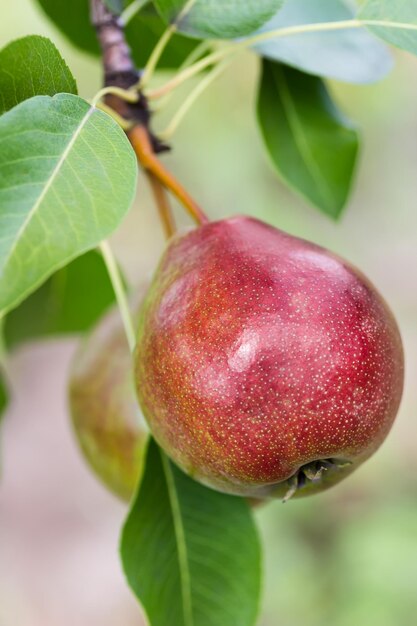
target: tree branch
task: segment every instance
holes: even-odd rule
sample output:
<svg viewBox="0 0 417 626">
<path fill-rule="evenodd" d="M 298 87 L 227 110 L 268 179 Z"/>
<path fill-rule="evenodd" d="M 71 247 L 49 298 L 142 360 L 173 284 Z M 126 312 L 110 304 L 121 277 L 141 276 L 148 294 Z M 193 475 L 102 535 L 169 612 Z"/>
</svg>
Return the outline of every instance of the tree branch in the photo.
<svg viewBox="0 0 417 626">
<path fill-rule="evenodd" d="M 97 36 L 102 52 L 102 58 L 104 77 L 104 86 L 114 86 L 124 89 L 128 89 L 137 84 L 142 73 L 137 70 L 132 59 L 129 47 L 125 39 L 124 28 L 120 18 L 111 13 L 102 0 L 90 0 L 90 9 L 91 21 L 96 30 Z M 156 153 L 169 149 L 151 133 L 149 127 L 151 116 L 147 100 L 143 93 L 139 92 L 139 102 L 131 105 L 114 95 L 107 95 L 104 103 L 126 120 L 140 123 L 148 130 L 153 148 Z"/>
<path fill-rule="evenodd" d="M 132 60 L 129 47 L 126 42 L 124 34 L 123 25 L 119 17 L 113 15 L 101 0 L 91 0 L 90 5 L 91 21 L 96 30 L 99 43 L 101 47 L 104 73 L 104 86 L 108 85 L 117 86 L 126 89 L 137 83 L 140 74 L 137 70 Z"/>
<path fill-rule="evenodd" d="M 168 149 L 150 130 L 151 113 L 148 106 L 148 100 L 139 88 L 139 100 L 135 103 L 129 103 L 114 94 L 106 94 L 105 99 L 105 105 L 115 111 L 122 118 L 134 124 L 127 134 L 140 164 L 148 174 L 158 205 L 166 232 L 169 236 L 175 228 L 175 224 L 168 203 L 161 193 L 160 185 L 171 191 L 181 202 L 198 224 L 206 223 L 208 219 L 198 205 L 182 186 L 162 164 L 155 154 Z M 112 86 L 127 90 L 137 84 L 141 74 L 134 65 L 129 48 L 126 41 L 122 21 L 107 8 L 102 0 L 90 0 L 91 21 L 96 30 L 102 52 L 105 86 Z"/>
</svg>

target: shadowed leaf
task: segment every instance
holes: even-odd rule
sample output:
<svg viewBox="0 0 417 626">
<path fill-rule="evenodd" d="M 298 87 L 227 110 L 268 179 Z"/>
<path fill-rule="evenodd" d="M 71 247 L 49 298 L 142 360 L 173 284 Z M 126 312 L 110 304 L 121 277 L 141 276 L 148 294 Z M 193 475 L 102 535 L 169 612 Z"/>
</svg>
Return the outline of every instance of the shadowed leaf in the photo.
<svg viewBox="0 0 417 626">
<path fill-rule="evenodd" d="M 126 577 L 133 591 L 143 605 L 152 626 L 220 626 L 253 626 L 256 620 L 260 586 L 260 550 L 256 531 L 247 502 L 243 499 L 219 493 L 203 486 L 188 477 L 172 464 L 152 440 L 148 450 L 144 476 L 124 527 L 121 542 L 121 555 Z"/>
<path fill-rule="evenodd" d="M 258 119 L 266 147 L 276 168 L 286 182 L 324 212 L 335 218 L 339 215 L 347 199 L 351 185 L 358 149 L 358 136 L 351 124 L 337 109 L 323 83 L 320 79 L 279 64 L 264 60 L 258 102 Z"/>
</svg>

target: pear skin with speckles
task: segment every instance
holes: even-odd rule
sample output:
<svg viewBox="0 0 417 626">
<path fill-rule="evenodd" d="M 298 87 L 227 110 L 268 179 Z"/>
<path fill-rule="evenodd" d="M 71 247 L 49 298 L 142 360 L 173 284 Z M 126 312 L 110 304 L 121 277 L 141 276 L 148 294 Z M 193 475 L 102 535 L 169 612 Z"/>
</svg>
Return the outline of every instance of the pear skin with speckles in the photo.
<svg viewBox="0 0 417 626">
<path fill-rule="evenodd" d="M 105 314 L 92 331 L 82 342 L 73 359 L 69 381 L 69 405 L 74 431 L 84 457 L 91 469 L 110 491 L 124 500 L 130 500 L 142 471 L 149 431 L 137 401 L 133 378 L 133 363 L 120 315 L 116 307 Z"/>
<path fill-rule="evenodd" d="M 227 493 L 256 498 L 313 494 L 338 482 L 374 453 L 388 434 L 396 415 L 402 394 L 404 365 L 402 345 L 396 322 L 385 301 L 362 273 L 329 251 L 248 217 L 236 217 L 210 223 L 172 239 L 156 272 L 140 313 L 135 361 L 135 378 L 138 397 L 153 436 L 173 461 L 192 477 L 211 487 Z"/>
</svg>

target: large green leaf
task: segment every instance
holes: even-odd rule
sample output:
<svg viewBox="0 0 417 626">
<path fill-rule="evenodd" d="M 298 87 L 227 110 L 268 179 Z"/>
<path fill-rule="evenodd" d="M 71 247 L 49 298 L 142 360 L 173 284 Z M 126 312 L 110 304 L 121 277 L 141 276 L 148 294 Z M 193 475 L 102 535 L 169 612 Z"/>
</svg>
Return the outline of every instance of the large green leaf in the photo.
<svg viewBox="0 0 417 626">
<path fill-rule="evenodd" d="M 289 65 L 313 74 L 354 83 L 369 83 L 380 79 L 386 75 L 392 67 L 392 58 L 385 46 L 363 28 L 348 28 L 343 30 L 314 32 L 273 39 L 259 44 L 255 48 L 260 54 L 271 59 L 282 61 Z M 285 27 L 298 25 L 339 21 L 353 19 L 354 11 L 342 0 L 287 0 L 282 10 L 259 31 L 265 32 Z"/>
<path fill-rule="evenodd" d="M 0 51 L 0 114 L 1 114 L 27 99 L 37 95 L 54 95 L 61 92 L 77 94 L 76 83 L 68 67 L 57 49 L 51 41 L 44 37 L 33 35 L 13 41 Z"/>
<path fill-rule="evenodd" d="M 60 94 L 54 97 L 38 96 L 22 103 L 0 118 L 0 311 L 4 312 L 14 307 L 55 271 L 84 252 L 94 247 L 117 227 L 129 208 L 135 192 L 137 169 L 135 155 L 124 133 L 111 117 L 74 95 Z"/>
<path fill-rule="evenodd" d="M 154 3 L 167 23 L 176 23 L 180 31 L 194 37 L 205 38 L 232 38 L 244 36 L 256 30 L 276 13 L 283 3 L 283 0 L 229 0 L 225 2 L 221 0 L 154 0 Z"/>
<path fill-rule="evenodd" d="M 279 64 L 264 59 L 258 102 L 258 119 L 266 146 L 273 162 L 278 171 L 289 185 L 303 195 L 324 212 L 334 217 L 338 216 L 346 201 L 350 189 L 358 148 L 358 138 L 357 133 L 337 109 L 323 83 L 320 79 Z"/>
<path fill-rule="evenodd" d="M 131 48 L 133 59 L 138 67 L 144 67 L 153 49 L 166 29 L 166 25 L 162 19 L 151 5 L 147 5 L 133 17 L 126 27 L 126 36 Z M 197 45 L 200 42 L 178 34 L 172 37 L 166 47 L 158 64 L 158 68 L 167 69 L 176 68 L 181 65 L 186 58 Z"/>
<path fill-rule="evenodd" d="M 131 588 L 142 604 L 153 626 L 253 626 L 256 619 L 260 588 L 260 549 L 256 530 L 247 502 L 243 499 L 218 493 L 203 486 L 189 478 L 173 465 L 151 440 L 148 451 L 145 472 L 138 492 L 124 526 L 121 544 L 121 555 L 126 576 Z"/>
<path fill-rule="evenodd" d="M 358 19 L 366 21 L 380 21 L 385 23 L 382 25 L 368 25 L 369 29 L 374 33 L 386 41 L 404 50 L 417 54 L 417 0 L 367 0 L 362 7 L 358 15 Z"/>
<path fill-rule="evenodd" d="M 107 307 L 114 302 L 114 292 L 103 260 L 100 254 L 94 251 L 90 251 L 76 259 L 52 275 L 46 282 L 6 316 L 3 326 L 4 340 L 6 348 L 10 350 L 25 341 L 53 335 L 84 332 L 90 328 L 99 318 Z"/>
</svg>

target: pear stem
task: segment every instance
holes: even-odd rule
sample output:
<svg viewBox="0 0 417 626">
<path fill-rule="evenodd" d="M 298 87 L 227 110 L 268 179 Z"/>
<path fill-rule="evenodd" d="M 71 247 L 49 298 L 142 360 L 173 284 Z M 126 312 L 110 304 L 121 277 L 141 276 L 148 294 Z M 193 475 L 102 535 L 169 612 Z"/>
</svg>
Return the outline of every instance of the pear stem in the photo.
<svg viewBox="0 0 417 626">
<path fill-rule="evenodd" d="M 151 172 L 161 184 L 171 192 L 181 203 L 198 225 L 201 225 L 209 222 L 208 218 L 203 211 L 186 190 L 162 164 L 156 156 L 153 150 L 147 129 L 142 125 L 138 124 L 128 132 L 129 139 L 140 163 L 145 171 Z"/>
<path fill-rule="evenodd" d="M 146 172 L 158 211 L 166 238 L 169 239 L 176 233 L 176 226 L 173 214 L 165 188 L 155 175 L 151 171 Z"/>
<path fill-rule="evenodd" d="M 115 293 L 116 299 L 124 327 L 130 350 L 133 354 L 135 348 L 136 340 L 134 327 L 130 311 L 126 293 L 118 266 L 112 250 L 108 241 L 106 240 L 100 243 L 100 249 Z"/>
</svg>

